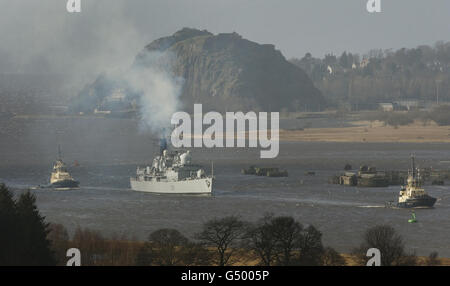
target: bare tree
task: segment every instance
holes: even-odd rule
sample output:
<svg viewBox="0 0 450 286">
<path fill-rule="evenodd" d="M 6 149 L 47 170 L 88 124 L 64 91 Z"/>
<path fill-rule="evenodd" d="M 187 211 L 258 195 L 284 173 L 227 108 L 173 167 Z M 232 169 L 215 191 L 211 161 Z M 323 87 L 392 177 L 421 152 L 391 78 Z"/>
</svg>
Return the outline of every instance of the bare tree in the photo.
<svg viewBox="0 0 450 286">
<path fill-rule="evenodd" d="M 431 252 L 426 261 L 426 265 L 429 266 L 439 266 L 441 263 L 439 259 L 438 258 L 438 252 L 434 251 L 435 252 Z"/>
<path fill-rule="evenodd" d="M 182 254 L 184 265 L 203 266 L 207 266 L 211 264 L 212 256 L 211 257 L 211 252 L 200 244 L 191 242 L 189 243 L 183 247 L 183 251 Z"/>
<path fill-rule="evenodd" d="M 277 255 L 278 264 L 281 265 L 287 266 L 292 264 L 292 258 L 294 254 L 294 250 L 298 249 L 298 243 L 301 238 L 303 228 L 301 224 L 294 220 L 294 218 L 285 216 L 281 216 L 272 218 L 270 222 L 272 226 L 273 234 L 277 242 L 278 256 Z"/>
<path fill-rule="evenodd" d="M 268 266 L 273 265 L 276 261 L 278 253 L 277 244 L 277 240 L 274 234 L 273 227 L 270 221 L 272 217 L 265 216 L 259 223 L 249 226 L 247 231 L 245 235 L 246 246 L 250 249 L 254 251 L 260 258 L 263 265 Z"/>
<path fill-rule="evenodd" d="M 84 266 L 94 266 L 103 265 L 106 255 L 107 243 L 106 239 L 102 236 L 100 232 L 95 230 L 91 230 L 87 228 L 83 229 L 79 227 L 75 231 L 71 244 L 71 246 L 79 249 L 82 253 L 81 260 L 81 264 Z"/>
<path fill-rule="evenodd" d="M 151 247 L 151 251 L 153 263 L 157 265 L 169 266 L 182 265 L 183 256 L 182 255 L 183 249 L 190 241 L 178 231 L 174 229 L 160 229 L 150 234 L 149 240 Z"/>
<path fill-rule="evenodd" d="M 394 228 L 388 225 L 379 225 L 368 229 L 365 233 L 363 237 L 363 241 L 358 249 L 357 248 L 354 252 L 358 257 L 361 261 L 361 262 L 367 260 L 366 253 L 368 249 L 372 248 L 376 248 L 380 250 L 381 256 L 381 266 L 389 266 L 402 264 L 402 258 L 407 255 L 405 253 L 403 240 L 401 236 L 397 234 Z"/>
<path fill-rule="evenodd" d="M 345 266 L 346 262 L 343 256 L 339 254 L 336 250 L 330 247 L 325 247 L 322 256 L 322 263 L 320 263 L 324 266 Z"/>
<path fill-rule="evenodd" d="M 238 217 L 230 216 L 220 219 L 214 219 L 207 222 L 203 225 L 203 230 L 195 236 L 203 243 L 216 248 L 217 256 L 218 254 L 217 264 L 220 266 L 224 266 L 228 264 L 235 250 L 236 250 L 238 241 L 242 238 L 244 231 L 244 224 Z"/>
<path fill-rule="evenodd" d="M 66 257 L 66 252 L 69 247 L 69 236 L 67 231 L 65 227 L 61 224 L 50 224 L 49 228 L 50 231 L 47 237 L 51 242 L 51 248 L 54 253 L 57 264 L 61 266 L 65 265 Z"/>
<path fill-rule="evenodd" d="M 315 226 L 310 225 L 303 231 L 298 243 L 299 251 L 300 255 L 297 260 L 297 264 L 301 265 L 316 266 L 321 265 L 321 261 L 322 255 L 324 250 L 322 242 L 322 233 L 314 227 Z"/>
<path fill-rule="evenodd" d="M 269 214 L 264 217 L 260 222 L 249 229 L 246 236 L 247 246 L 254 251 L 260 258 L 263 264 L 268 266 L 276 264 L 285 266 L 290 265 L 321 265 L 323 249 L 321 238 L 321 233 L 313 226 L 303 229 L 302 225 L 293 218 L 285 216 L 275 217 Z"/>
<path fill-rule="evenodd" d="M 152 255 L 151 251 L 152 251 L 150 243 L 146 242 L 139 248 L 139 249 L 136 255 L 135 260 L 135 265 L 138 266 L 148 266 L 152 265 L 153 260 L 152 259 Z"/>
</svg>

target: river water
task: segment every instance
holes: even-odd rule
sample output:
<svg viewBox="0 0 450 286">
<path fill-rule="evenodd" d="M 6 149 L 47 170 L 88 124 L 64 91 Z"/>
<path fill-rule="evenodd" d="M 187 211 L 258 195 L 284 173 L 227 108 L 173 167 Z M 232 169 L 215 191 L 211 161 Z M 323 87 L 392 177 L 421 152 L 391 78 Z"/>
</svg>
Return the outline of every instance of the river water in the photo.
<svg viewBox="0 0 450 286">
<path fill-rule="evenodd" d="M 363 188 L 331 185 L 326 182 L 330 176 L 340 173 L 347 162 L 356 168 L 363 163 L 373 165 L 382 170 L 406 170 L 410 164 L 409 155 L 415 153 L 419 166 L 445 169 L 450 168 L 450 144 L 380 143 L 345 143 L 281 142 L 279 156 L 272 160 L 259 160 L 259 150 L 246 148 L 226 149 L 192 149 L 193 160 L 207 167 L 208 173 L 213 160 L 216 179 L 213 196 L 163 195 L 134 192 L 129 189 L 129 177 L 133 175 L 137 165 L 148 163 L 158 150 L 155 142 L 121 121 L 113 121 L 110 126 L 101 126 L 102 130 L 109 130 L 107 136 L 93 127 L 83 126 L 89 130 L 71 129 L 70 136 L 63 136 L 58 140 L 62 142 L 65 161 L 69 164 L 73 176 L 81 182 L 80 190 L 66 191 L 32 190 L 36 195 L 39 208 L 49 222 L 62 223 L 72 232 L 78 226 L 100 230 L 106 235 L 123 234 L 145 240 L 149 233 L 159 228 L 176 228 L 191 238 L 200 229 L 202 224 L 212 218 L 236 214 L 246 221 L 255 221 L 267 213 L 293 216 L 305 225 L 312 224 L 322 231 L 324 243 L 346 253 L 359 245 L 364 231 L 369 227 L 379 224 L 390 224 L 404 237 L 408 250 L 414 250 L 419 255 L 427 255 L 433 251 L 438 251 L 440 255 L 450 257 L 450 187 L 425 185 L 430 195 L 438 198 L 435 208 L 415 210 L 419 223 L 409 224 L 410 210 L 384 208 L 384 202 L 396 199 L 400 186 L 384 188 Z M 23 131 L 27 136 L 6 138 L 1 143 L 0 180 L 19 193 L 33 186 L 47 183 L 56 149 L 55 137 L 45 133 L 46 124 L 38 128 L 34 122 Z M 289 178 L 271 178 L 241 175 L 241 169 L 252 164 L 278 167 L 289 170 Z M 315 176 L 305 175 L 306 171 L 315 171 Z M 81 164 L 77 167 L 71 166 L 75 159 Z"/>
</svg>

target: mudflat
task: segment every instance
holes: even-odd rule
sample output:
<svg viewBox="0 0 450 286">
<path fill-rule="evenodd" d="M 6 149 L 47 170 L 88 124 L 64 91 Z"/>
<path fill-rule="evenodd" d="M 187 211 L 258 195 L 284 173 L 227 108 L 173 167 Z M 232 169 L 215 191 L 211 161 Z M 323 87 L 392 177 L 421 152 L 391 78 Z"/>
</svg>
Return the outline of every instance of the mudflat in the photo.
<svg viewBox="0 0 450 286">
<path fill-rule="evenodd" d="M 386 126 L 381 122 L 377 121 L 373 122 L 365 121 L 356 121 L 351 123 L 355 126 L 345 127 L 323 128 L 309 128 L 302 130 L 280 130 L 280 141 L 301 142 L 301 141 L 310 142 L 318 141 L 325 142 L 383 142 L 422 143 L 428 142 L 445 143 L 450 143 L 450 126 L 439 126 L 433 122 L 426 125 L 418 122 L 409 125 L 396 127 L 390 126 Z"/>
</svg>

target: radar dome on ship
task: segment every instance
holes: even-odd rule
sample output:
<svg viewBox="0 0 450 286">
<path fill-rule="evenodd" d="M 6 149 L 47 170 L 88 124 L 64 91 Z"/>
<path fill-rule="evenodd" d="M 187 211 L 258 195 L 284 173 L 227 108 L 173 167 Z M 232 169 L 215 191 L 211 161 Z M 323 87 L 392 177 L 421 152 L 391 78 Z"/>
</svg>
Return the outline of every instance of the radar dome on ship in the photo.
<svg viewBox="0 0 450 286">
<path fill-rule="evenodd" d="M 187 165 L 191 164 L 191 158 L 192 160 L 190 153 L 190 151 L 187 151 L 187 152 L 180 155 L 180 160 L 182 165 Z"/>
<path fill-rule="evenodd" d="M 198 178 L 202 178 L 205 174 L 204 170 L 203 169 L 199 169 L 197 172 L 197 176 Z"/>
</svg>

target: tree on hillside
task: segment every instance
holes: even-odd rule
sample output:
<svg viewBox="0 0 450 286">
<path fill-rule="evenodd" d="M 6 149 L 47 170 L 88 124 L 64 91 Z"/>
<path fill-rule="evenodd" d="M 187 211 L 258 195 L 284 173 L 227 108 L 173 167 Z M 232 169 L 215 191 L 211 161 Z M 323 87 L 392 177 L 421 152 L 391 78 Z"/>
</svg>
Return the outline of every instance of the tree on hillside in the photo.
<svg viewBox="0 0 450 286">
<path fill-rule="evenodd" d="M 291 265 L 322 265 L 323 246 L 321 239 L 321 233 L 313 226 L 304 229 L 301 224 L 291 217 L 285 216 L 275 217 L 269 214 L 264 217 L 261 221 L 249 227 L 245 237 L 247 247 L 252 250 L 260 257 L 262 264 L 267 266 L 274 265 L 286 266 Z"/>
<path fill-rule="evenodd" d="M 441 263 L 439 259 L 438 258 L 438 252 L 434 251 L 435 252 L 431 252 L 427 258 L 426 263 L 427 266 L 439 266 Z"/>
<path fill-rule="evenodd" d="M 66 255 L 67 251 L 70 247 L 69 246 L 69 235 L 65 227 L 61 224 L 50 224 L 49 229 L 50 231 L 47 237 L 51 242 L 51 248 L 54 254 L 58 266 L 65 266 L 67 258 Z"/>
<path fill-rule="evenodd" d="M 213 219 L 205 223 L 201 232 L 195 236 L 204 244 L 215 248 L 217 255 L 217 264 L 220 266 L 228 265 L 232 256 L 238 247 L 238 244 L 244 233 L 244 223 L 238 218 L 234 216 L 231 216 L 220 219 Z"/>
<path fill-rule="evenodd" d="M 85 229 L 78 227 L 75 231 L 71 244 L 71 246 L 80 250 L 81 254 L 81 265 L 86 266 L 93 266 L 102 265 L 104 260 L 105 260 L 107 248 L 107 240 L 102 236 L 100 232 L 86 228 Z"/>
<path fill-rule="evenodd" d="M 149 238 L 151 255 L 153 263 L 157 265 L 165 266 L 169 266 L 182 265 L 184 248 L 190 241 L 178 231 L 174 229 L 160 229 L 150 234 Z"/>
<path fill-rule="evenodd" d="M 29 192 L 27 192 L 20 195 L 19 199 L 16 204 L 19 221 L 21 236 L 19 243 L 22 254 L 22 265 L 43 266 L 55 265 L 56 261 L 53 253 L 51 249 L 51 243 L 47 236 L 50 233 L 49 224 L 45 222 L 45 217 L 40 214 L 36 204 L 36 197 Z"/>
<path fill-rule="evenodd" d="M 324 249 L 322 242 L 322 233 L 313 226 L 311 225 L 305 229 L 299 239 L 299 251 L 300 255 L 297 260 L 298 265 L 318 266 L 321 265 L 321 260 Z"/>
<path fill-rule="evenodd" d="M 135 260 L 135 265 L 138 266 L 148 266 L 152 265 L 153 262 L 151 252 L 152 251 L 151 246 L 148 242 L 145 242 L 143 246 L 140 247 L 137 253 Z"/>
<path fill-rule="evenodd" d="M 345 50 L 339 58 L 339 62 L 340 66 L 347 69 L 351 67 L 353 63 L 352 61 L 353 59 L 348 56 Z"/>
<path fill-rule="evenodd" d="M 8 190 L 4 184 L 0 184 L 0 252 L 0 265 L 4 266 L 7 265 L 17 265 L 20 259 L 17 255 L 17 241 L 19 237 L 18 232 L 17 223 L 16 225 L 17 212 L 15 202 L 12 193 Z"/>
<path fill-rule="evenodd" d="M 322 256 L 322 261 L 321 265 L 326 266 L 345 266 L 346 262 L 343 256 L 340 254 L 334 249 L 330 247 L 325 247 Z"/>
<path fill-rule="evenodd" d="M 191 266 L 189 265 L 198 266 L 206 266 L 211 265 L 212 259 L 213 258 L 210 251 L 201 244 L 199 243 L 189 242 L 188 244 L 183 247 L 182 255 L 184 264 L 182 265 L 186 265 Z"/>
<path fill-rule="evenodd" d="M 16 202 L 13 198 L 13 194 L 3 185 L 0 185 L 0 265 L 35 266 L 42 266 L 55 265 L 56 263 L 51 247 L 51 243 L 47 237 L 49 231 L 49 226 L 45 221 L 45 217 L 42 216 L 37 208 L 35 196 L 28 192 L 21 194 Z"/>
<path fill-rule="evenodd" d="M 417 261 L 415 254 L 410 254 L 406 253 L 403 238 L 396 232 L 394 228 L 388 225 L 380 225 L 367 229 L 363 237 L 363 241 L 360 246 L 360 247 L 354 250 L 354 253 L 363 265 L 367 260 L 366 254 L 368 249 L 373 248 L 379 249 L 381 254 L 381 265 L 384 266 L 416 265 Z"/>
<path fill-rule="evenodd" d="M 245 236 L 246 242 L 246 246 L 255 252 L 260 257 L 261 261 L 265 266 L 278 265 L 288 266 L 292 264 L 293 257 L 295 256 L 298 251 L 299 242 L 302 235 L 302 225 L 296 221 L 293 217 L 283 216 L 275 217 L 271 214 L 267 214 L 257 223 L 249 227 Z"/>
<path fill-rule="evenodd" d="M 302 236 L 302 232 L 303 228 L 301 224 L 297 222 L 294 218 L 286 216 L 281 216 L 279 217 L 272 218 L 271 223 L 274 236 L 277 242 L 278 254 L 277 259 L 279 265 L 287 266 L 292 264 L 292 259 L 295 251 Z"/>
<path fill-rule="evenodd" d="M 402 237 L 396 233 L 396 232 L 391 226 L 385 225 L 379 225 L 381 226 L 376 226 L 367 230 L 364 236 L 364 242 L 367 249 L 372 248 L 376 248 L 380 250 L 381 254 L 381 261 L 382 265 L 387 266 L 393 265 L 395 262 L 397 260 L 404 255 L 404 245 Z"/>
<path fill-rule="evenodd" d="M 249 226 L 246 232 L 245 237 L 245 243 L 246 247 L 253 251 L 258 255 L 261 260 L 261 263 L 265 266 L 270 266 L 276 263 L 278 255 L 278 249 L 277 244 L 278 242 L 274 234 L 273 227 L 271 222 L 272 216 L 265 216 L 259 223 Z"/>
<path fill-rule="evenodd" d="M 209 265 L 210 261 L 210 256 L 209 251 L 200 245 L 192 242 L 177 230 L 173 229 L 159 229 L 150 234 L 148 240 L 139 250 L 136 256 L 135 264 L 139 266 L 148 266 L 152 265 L 159 266 L 177 266 L 200 265 Z"/>
<path fill-rule="evenodd" d="M 327 99 L 328 106 L 338 107 L 344 105 L 351 104 L 355 110 L 371 110 L 376 109 L 378 103 L 408 100 L 436 102 L 438 97 L 440 102 L 450 101 L 450 43 L 439 42 L 434 47 L 422 45 L 416 48 L 408 49 L 403 48 L 396 51 L 388 50 L 372 50 L 366 54 L 361 63 L 358 55 L 345 52 L 336 60 L 334 56 L 328 54 L 321 58 L 314 58 L 309 54 L 300 60 L 292 58 L 291 62 L 304 70 Z M 339 72 L 329 76 L 326 69 L 329 64 L 333 69 Z M 349 68 L 355 63 L 355 68 Z"/>
</svg>

